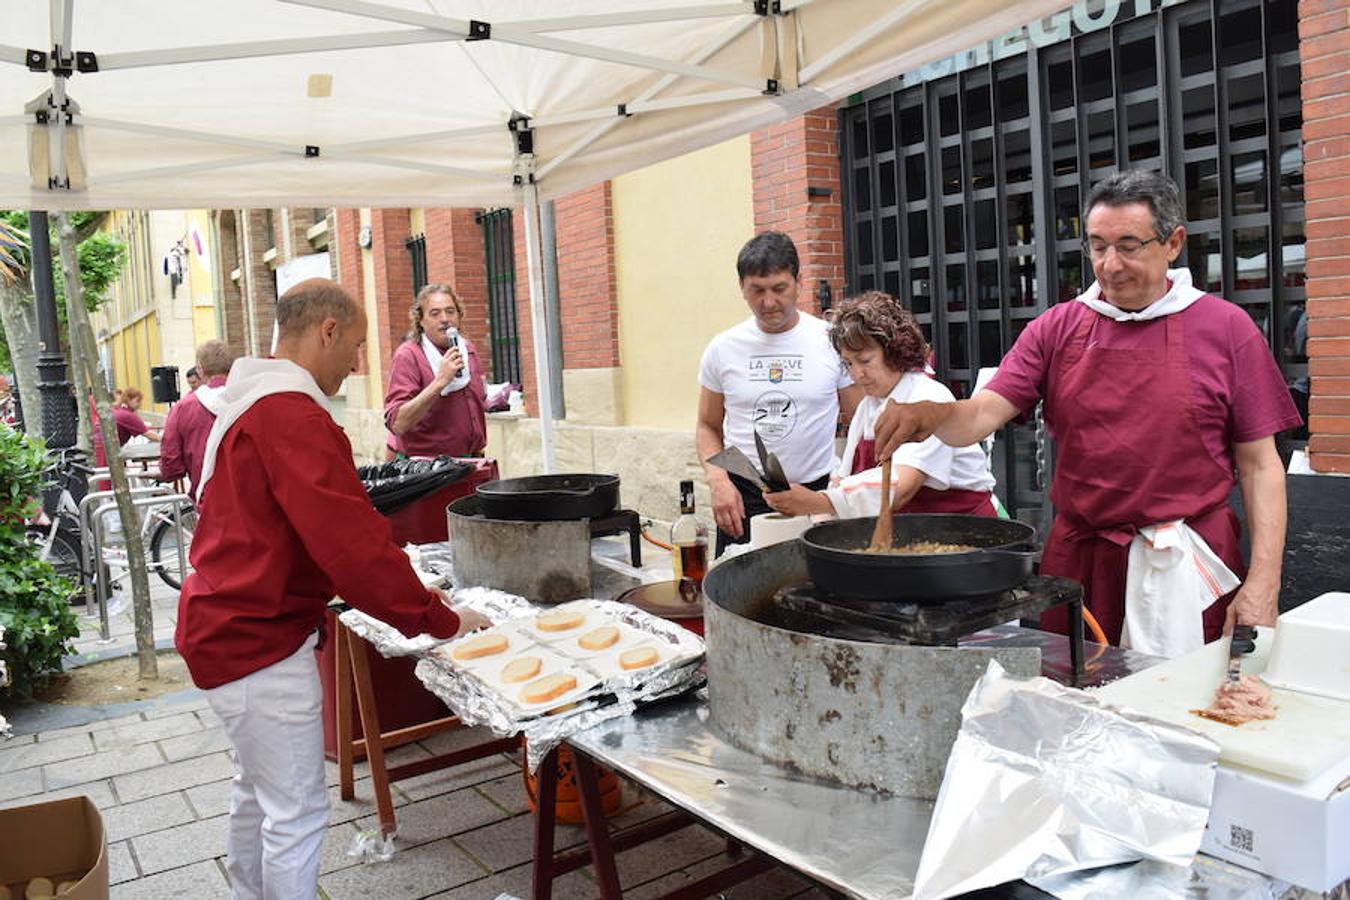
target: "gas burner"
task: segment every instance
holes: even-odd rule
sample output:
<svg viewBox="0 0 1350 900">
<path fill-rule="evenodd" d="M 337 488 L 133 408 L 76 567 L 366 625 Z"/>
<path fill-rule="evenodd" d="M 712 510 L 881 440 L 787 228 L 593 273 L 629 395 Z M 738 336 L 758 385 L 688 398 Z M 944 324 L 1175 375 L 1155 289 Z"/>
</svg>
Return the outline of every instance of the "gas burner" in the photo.
<svg viewBox="0 0 1350 900">
<path fill-rule="evenodd" d="M 992 595 L 925 602 L 865 600 L 829 594 L 808 581 L 787 586 L 774 593 L 771 606 L 775 623 L 792 630 L 852 640 L 930 646 L 956 646 L 962 637 L 1013 620 L 1034 618 L 1047 610 L 1059 606 L 1069 606 L 1071 652 L 1076 673 L 1081 677 L 1083 630 L 1081 613 L 1083 590 L 1080 584 L 1066 579 L 1034 575 L 1018 587 Z"/>
</svg>

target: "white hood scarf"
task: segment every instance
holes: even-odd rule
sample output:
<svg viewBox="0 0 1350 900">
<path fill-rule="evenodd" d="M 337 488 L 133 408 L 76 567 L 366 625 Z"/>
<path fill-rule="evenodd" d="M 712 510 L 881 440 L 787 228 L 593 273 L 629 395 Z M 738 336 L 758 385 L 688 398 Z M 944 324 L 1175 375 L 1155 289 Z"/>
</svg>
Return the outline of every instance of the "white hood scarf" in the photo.
<svg viewBox="0 0 1350 900">
<path fill-rule="evenodd" d="M 199 503 L 206 484 L 212 476 L 219 447 L 229 429 L 256 401 L 273 394 L 295 392 L 306 394 L 331 416 L 332 412 L 327 397 L 307 370 L 289 360 L 275 359 L 243 358 L 234 363 L 229 378 L 218 399 L 220 408 L 214 411 L 217 417 L 208 438 L 203 463 L 201 477 L 197 486 L 197 499 Z"/>
<path fill-rule="evenodd" d="M 1193 286 L 1192 274 L 1188 268 L 1168 270 L 1167 275 L 1170 285 L 1168 292 L 1141 311 L 1127 311 L 1119 308 L 1103 299 L 1099 283 L 1094 281 L 1085 292 L 1075 298 L 1100 314 L 1119 322 L 1147 321 L 1182 311 L 1205 294 Z"/>
<path fill-rule="evenodd" d="M 468 354 L 462 338 L 456 329 L 453 340 L 454 346 L 460 350 L 463 366 L 460 374 L 456 377 L 440 392 L 442 396 L 447 396 L 452 393 L 461 390 L 468 385 L 470 378 Z M 438 370 L 444 355 L 424 332 L 421 337 L 421 347 L 431 367 L 434 376 Z"/>
</svg>

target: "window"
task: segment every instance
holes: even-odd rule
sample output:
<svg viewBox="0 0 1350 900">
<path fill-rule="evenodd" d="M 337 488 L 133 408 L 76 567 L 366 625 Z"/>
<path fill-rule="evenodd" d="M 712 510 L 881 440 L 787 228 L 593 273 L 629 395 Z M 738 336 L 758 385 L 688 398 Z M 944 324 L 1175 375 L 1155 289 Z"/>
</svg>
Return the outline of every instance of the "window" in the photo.
<svg viewBox="0 0 1350 900">
<path fill-rule="evenodd" d="M 515 286 L 515 268 L 512 214 L 509 208 L 481 212 L 477 220 L 483 230 L 487 277 L 489 330 L 491 350 L 492 376 L 494 381 L 522 384 Z"/>
<path fill-rule="evenodd" d="M 414 297 L 428 283 L 427 270 L 425 234 L 419 234 L 409 237 L 404 243 L 410 257 L 412 271 L 413 293 Z"/>
</svg>

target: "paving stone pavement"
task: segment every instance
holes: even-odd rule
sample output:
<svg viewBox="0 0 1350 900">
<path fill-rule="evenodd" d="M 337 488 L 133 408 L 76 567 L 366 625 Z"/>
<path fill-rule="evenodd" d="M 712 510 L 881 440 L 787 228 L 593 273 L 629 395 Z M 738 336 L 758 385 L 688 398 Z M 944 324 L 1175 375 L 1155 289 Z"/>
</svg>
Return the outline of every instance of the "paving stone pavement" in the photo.
<svg viewBox="0 0 1350 900">
<path fill-rule="evenodd" d="M 116 900 L 230 897 L 224 857 L 232 765 L 220 725 L 200 692 L 191 690 L 154 699 L 99 707 L 41 707 L 3 710 L 19 734 L 0 741 L 0 808 L 81 795 L 88 796 L 102 812 L 107 832 L 111 895 Z M 332 810 L 321 853 L 319 900 L 362 898 L 493 900 L 500 894 L 529 897 L 533 848 L 532 822 L 517 756 L 504 754 L 394 783 L 391 791 L 400 829 L 392 861 L 363 863 L 346 852 L 363 829 L 374 829 L 378 822 L 367 766 L 358 763 L 353 800 L 339 798 L 337 765 L 326 767 Z M 618 856 L 626 898 L 650 898 L 731 864 L 721 839 L 700 827 L 690 827 Z M 739 900 L 825 896 L 788 871 L 771 871 L 724 894 Z M 99 644 L 96 620 L 83 619 L 84 633 L 76 642 L 81 662 L 128 653 L 133 643 L 129 611 L 114 617 L 114 643 Z M 486 736 L 466 730 L 440 734 L 389 752 L 390 765 L 446 752 Z M 630 786 L 625 788 L 625 811 L 611 822 L 614 827 L 637 823 L 665 811 L 665 805 Z M 153 578 L 157 640 L 169 646 L 177 596 Z M 558 900 L 598 897 L 598 890 L 588 867 L 557 879 L 553 893 Z M 579 826 L 558 826 L 558 849 L 584 842 Z"/>
</svg>

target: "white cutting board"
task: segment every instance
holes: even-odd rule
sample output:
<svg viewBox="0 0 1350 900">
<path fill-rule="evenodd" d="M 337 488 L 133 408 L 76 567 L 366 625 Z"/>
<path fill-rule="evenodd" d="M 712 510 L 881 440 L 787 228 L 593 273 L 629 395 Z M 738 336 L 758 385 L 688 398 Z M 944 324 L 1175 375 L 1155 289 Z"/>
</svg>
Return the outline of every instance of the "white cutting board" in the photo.
<svg viewBox="0 0 1350 900">
<path fill-rule="evenodd" d="M 1209 736 L 1219 744 L 1221 761 L 1301 781 L 1315 776 L 1350 753 L 1350 702 L 1280 689 L 1273 690 L 1272 702 L 1277 708 L 1277 718 L 1232 726 L 1195 716 L 1190 710 L 1207 708 L 1227 668 L 1229 639 L 1221 639 L 1185 656 L 1174 659 L 1095 690 L 1095 694 L 1106 702 L 1131 708 L 1155 718 L 1174 723 Z M 1257 648 L 1243 659 L 1243 674 L 1259 674 L 1265 670 L 1274 637 L 1273 629 L 1258 629 Z"/>
</svg>

